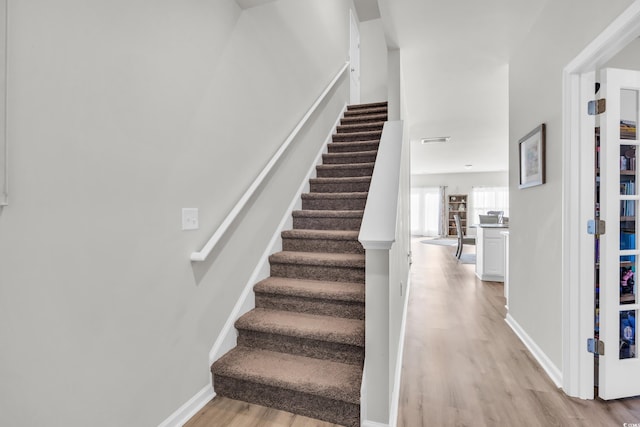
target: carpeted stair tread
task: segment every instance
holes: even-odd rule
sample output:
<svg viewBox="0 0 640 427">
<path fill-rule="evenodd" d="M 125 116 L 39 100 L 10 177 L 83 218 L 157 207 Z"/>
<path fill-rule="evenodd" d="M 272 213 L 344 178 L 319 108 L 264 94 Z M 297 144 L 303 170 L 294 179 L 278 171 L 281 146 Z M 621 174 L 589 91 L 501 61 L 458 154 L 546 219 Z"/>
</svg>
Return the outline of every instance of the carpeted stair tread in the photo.
<svg viewBox="0 0 640 427">
<path fill-rule="evenodd" d="M 353 123 L 342 125 L 337 126 L 337 133 L 346 133 L 368 131 L 378 131 L 382 129 L 384 125 L 384 121 L 377 122 L 367 122 Z"/>
<path fill-rule="evenodd" d="M 323 159 L 323 164 L 343 164 L 366 163 L 375 162 L 377 154 L 377 149 L 375 150 L 369 150 L 365 151 L 351 152 L 327 153 L 322 155 Z"/>
<path fill-rule="evenodd" d="M 364 211 L 362 210 L 340 210 L 336 211 L 328 210 L 297 210 L 292 213 L 293 217 L 320 218 L 362 218 Z"/>
<path fill-rule="evenodd" d="M 363 151 L 377 151 L 379 146 L 379 140 L 372 140 L 368 141 L 340 142 L 335 142 L 328 144 L 328 153 L 355 153 Z"/>
<path fill-rule="evenodd" d="M 364 253 L 364 249 L 358 240 L 359 230 L 311 229 L 296 228 L 298 229 L 286 230 L 281 233 L 282 241 L 282 250 L 287 251 L 319 252 L 342 253 Z"/>
<path fill-rule="evenodd" d="M 345 111 L 344 116 L 346 118 L 361 116 L 372 115 L 383 114 L 387 114 L 387 107 L 371 107 L 369 108 L 363 109 L 349 110 Z"/>
<path fill-rule="evenodd" d="M 301 210 L 293 211 L 293 229 L 338 230 L 360 230 L 364 210 L 353 209 L 349 210 L 315 209 L 305 209 Z"/>
<path fill-rule="evenodd" d="M 374 131 L 365 131 L 342 133 L 334 133 L 332 136 L 332 142 L 349 141 L 363 141 L 375 139 L 380 139 L 382 133 L 382 129 Z"/>
<path fill-rule="evenodd" d="M 388 115 L 385 111 L 385 113 L 374 114 L 370 114 L 358 116 L 357 115 L 348 117 L 343 117 L 340 121 L 340 125 L 345 125 L 358 123 L 375 122 L 384 122 L 388 120 Z"/>
<path fill-rule="evenodd" d="M 347 177 L 325 178 L 313 178 L 308 181 L 312 192 L 326 193 L 330 192 L 339 193 L 345 192 L 349 193 L 352 192 L 369 191 L 369 187 L 371 184 L 371 176 L 349 176 Z"/>
<path fill-rule="evenodd" d="M 349 268 L 364 268 L 365 264 L 365 258 L 364 254 L 335 253 L 311 252 L 280 251 L 268 257 L 271 264 L 294 264 L 312 266 L 325 266 Z"/>
<path fill-rule="evenodd" d="M 325 193 L 317 192 L 311 193 L 302 193 L 302 199 L 366 199 L 369 192 L 347 192 L 337 193 L 329 192 Z"/>
<path fill-rule="evenodd" d="M 314 299 L 364 303 L 365 297 L 365 290 L 364 285 L 360 283 L 323 281 L 303 279 L 295 279 L 279 277 L 270 277 L 261 281 L 254 286 L 254 291 L 258 293 L 264 293 Z"/>
<path fill-rule="evenodd" d="M 235 348 L 212 365 L 212 372 L 216 375 L 235 378 L 249 382 L 274 386 L 280 388 L 293 390 L 299 392 L 355 404 L 359 404 L 362 370 L 359 366 L 295 355 L 239 346 Z"/>
<path fill-rule="evenodd" d="M 235 323 L 237 329 L 280 335 L 355 346 L 364 347 L 364 320 L 350 319 L 304 313 L 255 308 L 239 318 Z"/>
<path fill-rule="evenodd" d="M 334 230 L 293 229 L 289 230 L 286 230 L 281 233 L 282 238 L 305 239 L 343 240 L 358 240 L 359 231 L 349 230 Z"/>
<path fill-rule="evenodd" d="M 388 101 L 381 101 L 377 102 L 360 104 L 352 104 L 347 106 L 347 111 L 356 111 L 365 109 L 378 108 L 384 107 L 386 109 L 388 106 Z"/>
<path fill-rule="evenodd" d="M 330 164 L 326 165 L 324 164 L 316 166 L 317 175 L 322 178 L 331 177 L 363 176 L 371 176 L 374 168 L 374 162 L 370 162 L 368 163 L 359 163 L 337 164 Z"/>
</svg>

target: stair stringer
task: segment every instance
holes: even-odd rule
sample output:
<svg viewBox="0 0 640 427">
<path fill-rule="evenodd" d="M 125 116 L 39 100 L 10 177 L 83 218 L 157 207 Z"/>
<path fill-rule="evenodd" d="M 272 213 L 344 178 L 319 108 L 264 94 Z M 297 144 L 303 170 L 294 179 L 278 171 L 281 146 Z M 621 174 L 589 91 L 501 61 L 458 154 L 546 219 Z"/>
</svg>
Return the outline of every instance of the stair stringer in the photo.
<svg viewBox="0 0 640 427">
<path fill-rule="evenodd" d="M 253 289 L 256 283 L 270 276 L 270 269 L 269 256 L 282 250 L 282 243 L 281 232 L 293 228 L 293 211 L 301 209 L 303 193 L 309 192 L 310 186 L 309 180 L 316 177 L 316 166 L 321 165 L 323 159 L 322 155 L 328 153 L 328 145 L 332 140 L 335 129 L 347 108 L 347 104 L 345 103 L 310 167 L 307 174 L 284 214 L 280 222 L 245 286 L 241 294 L 229 315 L 220 333 L 216 339 L 209 353 L 209 369 L 214 362 L 236 346 L 238 333 L 233 324 L 243 315 L 255 308 L 255 296 Z M 212 375 L 210 376 L 215 397 L 215 386 Z"/>
</svg>

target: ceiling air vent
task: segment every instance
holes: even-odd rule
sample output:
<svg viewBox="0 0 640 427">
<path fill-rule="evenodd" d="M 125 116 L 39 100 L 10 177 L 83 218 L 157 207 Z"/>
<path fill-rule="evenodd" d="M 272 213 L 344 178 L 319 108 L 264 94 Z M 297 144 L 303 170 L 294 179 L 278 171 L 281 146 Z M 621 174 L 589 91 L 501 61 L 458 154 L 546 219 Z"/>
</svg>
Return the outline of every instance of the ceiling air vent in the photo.
<svg viewBox="0 0 640 427">
<path fill-rule="evenodd" d="M 447 137 L 436 137 L 422 138 L 420 143 L 425 144 L 440 143 L 449 142 L 451 138 L 450 136 L 445 136 Z"/>
</svg>

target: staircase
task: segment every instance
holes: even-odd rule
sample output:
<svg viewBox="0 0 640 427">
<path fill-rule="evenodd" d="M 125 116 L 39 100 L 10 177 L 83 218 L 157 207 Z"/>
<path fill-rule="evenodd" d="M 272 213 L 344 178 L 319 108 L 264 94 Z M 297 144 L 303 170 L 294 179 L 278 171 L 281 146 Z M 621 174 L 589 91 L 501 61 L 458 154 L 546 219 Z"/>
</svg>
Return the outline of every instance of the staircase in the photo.
<svg viewBox="0 0 640 427">
<path fill-rule="evenodd" d="M 302 210 L 293 212 L 293 229 L 282 232 L 283 250 L 270 256 L 271 276 L 254 286 L 256 308 L 239 318 L 235 324 L 239 334 L 238 345 L 213 364 L 212 369 L 215 390 L 218 395 L 275 408 L 350 427 L 360 426 L 360 393 L 364 355 L 364 303 L 365 257 L 358 236 L 383 125 L 387 118 L 387 102 L 348 107 L 323 159 L 323 164 L 317 166 L 317 178 L 310 179 L 310 193 L 302 194 Z"/>
</svg>

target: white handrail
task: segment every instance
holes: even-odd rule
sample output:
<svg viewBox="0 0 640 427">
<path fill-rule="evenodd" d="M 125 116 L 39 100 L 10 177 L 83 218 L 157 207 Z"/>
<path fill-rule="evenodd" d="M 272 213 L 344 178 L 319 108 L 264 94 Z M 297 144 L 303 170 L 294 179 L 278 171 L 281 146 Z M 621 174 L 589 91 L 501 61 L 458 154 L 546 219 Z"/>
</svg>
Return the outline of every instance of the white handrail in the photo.
<svg viewBox="0 0 640 427">
<path fill-rule="evenodd" d="M 198 252 L 191 253 L 191 261 L 205 261 L 210 253 L 241 211 L 282 155 L 287 149 L 319 105 L 335 85 L 342 75 L 348 68 L 350 62 L 346 62 L 321 94 L 317 99 L 270 160 L 241 198 L 236 204 L 202 249 Z"/>
<path fill-rule="evenodd" d="M 387 121 L 384 125 L 375 166 L 359 235 L 359 240 L 365 249 L 390 249 L 396 238 L 397 206 L 399 187 L 403 131 L 403 121 Z"/>
</svg>

